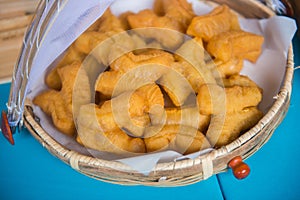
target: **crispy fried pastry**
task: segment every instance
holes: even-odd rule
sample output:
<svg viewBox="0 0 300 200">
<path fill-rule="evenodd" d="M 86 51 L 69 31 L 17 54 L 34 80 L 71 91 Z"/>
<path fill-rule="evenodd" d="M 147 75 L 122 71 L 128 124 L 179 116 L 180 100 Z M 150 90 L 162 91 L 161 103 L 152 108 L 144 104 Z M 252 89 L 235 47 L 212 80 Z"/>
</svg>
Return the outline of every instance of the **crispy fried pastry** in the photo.
<svg viewBox="0 0 300 200">
<path fill-rule="evenodd" d="M 222 81 L 222 85 L 224 85 L 224 87 L 231 87 L 235 85 L 246 87 L 258 87 L 258 85 L 252 80 L 247 76 L 243 75 L 233 75 L 227 78 L 224 78 Z"/>
<path fill-rule="evenodd" d="M 78 118 L 77 122 L 78 130 L 78 138 L 84 146 L 101 151 L 104 151 L 119 154 L 141 153 L 145 153 L 145 145 L 143 140 L 139 138 L 133 138 L 127 135 L 126 133 L 119 129 L 117 129 L 110 131 L 103 131 L 102 122 L 103 117 L 98 106 L 93 104 L 89 104 L 81 107 Z"/>
<path fill-rule="evenodd" d="M 112 131 L 118 127 L 125 130 L 130 134 L 139 137 L 143 135 L 144 128 L 150 124 L 150 116 L 153 118 L 160 118 L 163 113 L 164 103 L 164 99 L 159 87 L 155 84 L 149 84 L 139 88 L 133 92 L 126 92 L 116 97 L 111 100 L 104 102 L 99 111 L 101 115 L 98 120 L 101 125 L 103 121 L 103 125 L 102 127 L 104 132 L 108 131 Z M 109 129 L 104 128 L 106 127 L 105 123 L 110 124 Z"/>
<path fill-rule="evenodd" d="M 74 44 L 77 50 L 85 54 L 89 54 L 95 47 L 103 41 L 109 37 L 104 33 L 100 33 L 96 31 L 90 31 L 82 34 L 77 38 Z"/>
<path fill-rule="evenodd" d="M 138 132 L 140 131 L 134 127 L 130 127 L 128 123 L 122 121 L 123 127 L 124 127 L 128 130 L 134 135 L 138 137 L 142 136 L 143 134 L 144 129 L 150 122 L 150 117 L 155 118 L 159 118 L 162 116 L 164 108 L 164 99 L 160 89 L 156 84 L 148 84 L 136 90 L 130 98 L 129 103 L 130 107 L 129 108 L 129 112 L 130 118 L 134 119 L 138 121 L 141 119 L 147 120 L 146 123 L 143 123 L 143 126 L 140 126 L 142 131 Z M 127 118 L 121 117 L 117 118 L 122 120 Z M 115 111 L 119 111 L 119 109 L 115 107 Z M 120 113 L 121 116 L 125 113 Z M 142 123 L 137 123 L 140 124 Z"/>
<path fill-rule="evenodd" d="M 73 113 L 70 111 L 68 106 L 64 100 L 60 92 L 53 90 L 48 90 L 50 91 L 45 91 L 40 94 L 36 97 L 35 98 L 33 102 L 41 108 L 47 115 L 51 116 L 53 123 L 58 130 L 67 135 L 72 136 L 75 134 L 75 126 L 73 120 Z"/>
<path fill-rule="evenodd" d="M 171 49 L 174 49 L 180 45 L 183 40 L 183 33 L 184 31 L 180 22 L 173 18 L 157 16 L 152 10 L 147 9 L 133 15 L 129 15 L 127 19 L 131 27 L 136 33 L 145 38 L 149 38 L 154 39 L 161 43 L 164 46 Z"/>
<path fill-rule="evenodd" d="M 203 76 L 206 76 L 203 74 L 201 74 L 203 71 L 205 63 L 204 62 L 204 50 L 202 40 L 196 39 L 192 39 L 194 40 L 189 40 L 182 44 L 182 46 L 178 49 L 177 49 L 175 53 L 175 58 L 180 62 L 177 62 L 172 64 L 172 68 L 183 75 L 185 77 L 186 77 L 189 82 L 194 90 L 197 91 L 200 85 L 204 83 Z"/>
<path fill-rule="evenodd" d="M 197 129 L 203 132 L 206 130 L 209 124 L 210 120 L 210 116 L 206 115 L 201 115 L 199 112 L 198 108 L 194 107 L 196 108 L 190 107 L 192 108 L 181 108 L 183 109 L 175 108 L 166 108 L 165 111 L 165 116 L 161 118 L 151 118 L 151 124 L 154 125 L 180 125 L 189 126 Z"/>
<path fill-rule="evenodd" d="M 164 16 L 175 19 L 177 21 L 181 24 L 183 30 L 185 31 L 190 23 L 192 19 L 195 15 L 193 11 L 192 5 L 185 0 L 156 0 L 154 4 L 154 12 L 159 16 Z"/>
<path fill-rule="evenodd" d="M 162 50 L 158 50 L 154 49 L 156 50 L 149 50 L 140 54 L 137 54 L 137 55 L 132 52 L 130 52 L 122 56 L 117 59 L 110 65 L 111 69 L 124 73 L 130 70 L 131 69 L 138 67 L 142 65 L 151 64 L 155 64 L 165 66 L 170 66 L 170 65 L 174 60 L 173 55 Z"/>
<path fill-rule="evenodd" d="M 52 90 L 48 90 L 43 92 L 34 98 L 33 103 L 40 107 L 47 115 L 50 115 L 54 124 L 57 129 L 66 134 L 71 136 L 75 134 L 75 129 L 73 117 L 77 115 L 78 111 L 79 104 L 84 104 L 90 102 L 90 95 L 88 78 L 83 70 L 80 70 L 81 62 L 75 62 L 63 68 L 58 69 L 58 73 L 62 82 L 62 88 L 60 91 Z M 74 89 L 75 82 L 78 82 L 78 88 Z M 76 99 L 74 103 L 73 99 L 73 95 L 77 95 L 74 98 Z"/>
<path fill-rule="evenodd" d="M 113 14 L 112 13 L 110 9 L 108 8 L 100 18 L 100 23 L 99 27 L 98 32 L 107 33 L 111 32 L 111 31 L 115 33 L 116 32 L 121 32 L 125 30 L 123 25 L 120 19 Z"/>
<path fill-rule="evenodd" d="M 115 95 L 134 89 L 138 86 L 147 83 L 155 82 L 158 79 L 165 73 L 166 69 L 174 60 L 173 56 L 170 54 L 161 50 L 150 50 L 137 54 L 135 54 L 132 52 L 125 54 L 114 61 L 111 65 L 111 71 L 107 71 L 99 75 L 98 79 L 96 83 L 95 89 L 99 92 L 105 97 L 110 97 L 114 94 Z M 121 82 L 117 82 L 121 79 L 122 78 Z"/>
<path fill-rule="evenodd" d="M 233 59 L 240 59 L 238 60 L 245 59 L 255 63 L 261 53 L 262 49 L 261 50 L 262 46 L 264 39 L 262 36 L 247 32 L 239 30 L 240 31 L 230 31 L 217 35 L 210 40 L 207 45 L 207 51 L 213 56 L 217 59 L 222 61 L 225 63 Z"/>
<path fill-rule="evenodd" d="M 166 73 L 158 80 L 158 84 L 160 84 L 163 89 L 172 101 L 174 105 L 179 107 L 183 105 L 186 101 L 190 95 L 194 93 L 193 89 L 190 84 L 184 76 L 176 71 L 177 70 L 171 70 Z"/>
<path fill-rule="evenodd" d="M 180 73 L 188 80 L 195 92 L 197 92 L 200 86 L 203 84 L 215 83 L 215 79 L 213 75 L 211 70 L 206 66 L 205 61 L 205 52 L 201 38 L 194 38 L 187 41 L 180 46 L 176 51 L 174 56 L 177 62 L 173 63 L 170 67 Z"/>
<path fill-rule="evenodd" d="M 93 54 L 98 61 L 106 65 L 110 65 L 110 60 L 112 60 L 128 50 L 133 49 L 135 45 L 130 36 L 124 31 L 124 27 L 119 19 L 111 13 L 109 9 L 108 9 L 99 20 L 100 20 L 99 31 L 89 31 L 85 32 L 79 36 L 76 40 L 74 44 L 77 50 L 82 53 L 89 54 L 93 50 Z"/>
<path fill-rule="evenodd" d="M 111 8 L 108 8 L 99 19 L 98 19 L 84 32 L 95 31 L 101 32 L 112 31 L 122 31 L 126 27 L 124 23 L 123 25 L 123 20 L 121 16 L 119 17 L 120 19 L 119 21 L 116 16 L 113 15 L 110 9 Z M 126 15 L 126 13 L 123 14 Z"/>
<path fill-rule="evenodd" d="M 206 15 L 198 16 L 193 18 L 187 30 L 187 34 L 193 36 L 199 37 L 203 39 L 206 43 L 208 41 L 213 37 L 218 35 L 221 33 L 226 32 L 230 30 L 239 30 L 240 28 L 237 16 L 231 12 L 229 8 L 225 5 L 224 5 L 217 7 L 210 13 Z"/>
<path fill-rule="evenodd" d="M 183 35 L 176 31 L 181 28 L 177 21 L 173 20 L 169 18 L 165 18 L 156 16 L 152 11 L 148 10 L 144 10 L 137 14 L 128 16 L 128 20 L 130 25 L 134 30 L 136 33 L 145 38 L 155 39 L 165 47 L 170 49 L 174 49 L 178 47 L 181 43 L 183 40 Z"/>
<path fill-rule="evenodd" d="M 74 62 L 77 61 L 81 62 L 85 57 L 85 54 L 78 51 L 76 49 L 74 45 L 71 45 L 66 51 L 66 52 L 62 59 L 46 76 L 45 81 L 48 87 L 56 90 L 60 90 L 62 86 L 60 77 L 59 76 L 57 71 L 58 69 L 63 67 L 69 65 Z"/>
<path fill-rule="evenodd" d="M 105 98 L 111 98 L 112 95 L 115 87 L 122 75 L 123 74 L 117 71 L 106 71 L 99 75 L 98 80 L 97 78 L 95 90 L 101 93 L 104 97 Z"/>
<path fill-rule="evenodd" d="M 187 154 L 201 150 L 210 147 L 210 144 L 206 138 L 201 132 L 194 128 L 188 126 L 174 125 L 167 125 L 163 127 L 159 126 L 153 126 L 146 128 L 144 138 L 145 144 L 148 152 L 160 151 L 169 149 L 177 151 L 181 153 Z"/>
<path fill-rule="evenodd" d="M 216 71 L 214 71 L 214 76 L 217 78 L 224 78 L 228 77 L 232 75 L 236 75 L 239 74 L 243 67 L 243 60 L 241 59 L 232 59 L 228 61 L 224 63 L 224 62 L 217 60 L 214 61 L 214 63 Z"/>
<path fill-rule="evenodd" d="M 101 17 L 101 18 L 97 20 L 99 25 L 98 26 L 98 31 L 92 30 L 94 31 L 87 31 L 79 36 L 76 40 L 74 44 L 76 48 L 78 51 L 83 53 L 88 54 L 99 44 L 108 38 L 113 35 L 121 32 L 124 31 L 123 27 L 119 19 L 111 13 L 110 9 L 107 9 Z"/>
<path fill-rule="evenodd" d="M 204 74 L 211 73 L 207 70 L 201 70 L 204 68 L 200 67 L 198 68 L 184 61 L 180 61 L 182 62 L 174 62 L 171 66 L 172 69 L 183 75 L 195 92 L 197 92 L 200 86 L 206 83 L 205 81 L 210 81 L 208 79 L 209 76 L 205 76 L 206 75 Z M 208 78 L 207 79 L 207 80 L 204 79 L 204 77 Z M 213 81 L 212 83 L 216 82 L 213 80 L 212 80 Z M 207 82 L 210 83 L 212 82 Z"/>
<path fill-rule="evenodd" d="M 142 135 L 143 127 L 147 126 L 150 122 L 149 116 L 144 113 L 144 105 L 145 103 L 143 97 L 138 95 L 134 93 L 127 93 L 129 94 L 124 94 L 110 100 L 104 102 L 101 106 L 99 110 L 99 114 L 98 120 L 103 132 L 113 131 L 117 129 L 123 129 L 127 131 L 130 133 Z M 128 101 L 128 95 L 132 95 L 131 96 Z M 124 103 L 120 106 L 121 101 Z"/>
<path fill-rule="evenodd" d="M 121 13 L 118 17 L 122 25 L 122 28 L 125 30 L 129 30 L 130 28 L 129 22 L 128 22 L 127 18 L 129 15 L 133 15 L 134 13 L 130 11 L 126 11 L 128 12 Z"/>
<path fill-rule="evenodd" d="M 175 60 L 181 61 L 183 60 L 192 64 L 193 65 L 200 66 L 205 64 L 204 61 L 205 56 L 204 54 L 205 50 L 203 44 L 203 42 L 201 38 L 195 37 L 195 38 L 185 41 L 176 51 L 174 57 L 177 59 Z"/>
<path fill-rule="evenodd" d="M 249 107 L 242 110 L 236 112 L 228 113 L 225 116 L 221 115 L 217 116 L 214 120 L 215 120 L 211 126 L 211 130 L 208 130 L 207 134 L 206 135 L 211 144 L 218 148 L 224 145 L 228 144 L 238 138 L 242 132 L 247 130 L 255 125 L 261 119 L 263 115 L 261 111 L 260 111 L 255 107 Z M 221 127 L 221 129 L 217 129 L 216 127 Z M 217 125 L 219 124 L 223 125 L 221 126 Z M 216 124 L 216 126 L 213 125 Z"/>
<path fill-rule="evenodd" d="M 225 89 L 217 85 L 211 85 L 205 85 L 201 86 L 198 92 L 197 99 L 201 115 L 202 114 L 207 115 L 214 114 L 227 113 L 239 111 L 247 107 L 257 106 L 262 99 L 262 93 L 261 89 L 255 86 L 250 86 L 250 87 L 234 85 L 235 86 L 225 88 Z"/>
</svg>

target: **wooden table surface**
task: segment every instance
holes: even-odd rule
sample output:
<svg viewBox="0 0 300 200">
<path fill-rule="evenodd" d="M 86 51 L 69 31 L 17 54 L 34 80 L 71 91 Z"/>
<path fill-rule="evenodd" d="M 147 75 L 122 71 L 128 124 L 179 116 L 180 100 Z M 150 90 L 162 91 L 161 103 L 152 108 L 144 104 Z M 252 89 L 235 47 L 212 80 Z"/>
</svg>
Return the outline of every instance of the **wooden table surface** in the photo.
<svg viewBox="0 0 300 200">
<path fill-rule="evenodd" d="M 31 21 L 32 17 L 38 3 L 38 0 L 0 0 L 0 82 L 5 82 L 10 81 L 12 74 L 14 66 L 18 58 L 20 51 L 23 39 L 24 34 L 28 25 Z"/>
</svg>

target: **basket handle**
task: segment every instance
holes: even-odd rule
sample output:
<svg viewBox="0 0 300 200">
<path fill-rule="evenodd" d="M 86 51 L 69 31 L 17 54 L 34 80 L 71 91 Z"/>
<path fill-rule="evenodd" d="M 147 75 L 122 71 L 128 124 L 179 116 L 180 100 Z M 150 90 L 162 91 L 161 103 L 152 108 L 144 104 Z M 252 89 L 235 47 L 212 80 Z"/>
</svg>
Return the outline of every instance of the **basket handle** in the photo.
<svg viewBox="0 0 300 200">
<path fill-rule="evenodd" d="M 294 10 L 292 5 L 290 1 L 291 0 L 259 0 L 263 2 L 275 12 L 278 14 L 286 15 L 292 17 L 294 16 Z"/>
<path fill-rule="evenodd" d="M 24 37 L 20 55 L 19 56 L 15 67 L 13 73 L 11 86 L 9 98 L 7 105 L 7 121 L 11 129 L 11 132 L 14 133 L 18 125 L 22 126 L 22 116 L 23 112 L 24 102 L 29 74 L 33 58 L 32 57 L 31 52 L 37 49 L 40 42 L 41 37 L 39 37 L 41 32 L 43 23 L 41 19 L 45 12 L 49 6 L 54 4 L 54 1 L 48 0 L 45 1 L 41 0 L 38 5 L 35 13 L 29 27 L 28 27 Z M 1 114 L 4 116 L 4 113 Z"/>
</svg>

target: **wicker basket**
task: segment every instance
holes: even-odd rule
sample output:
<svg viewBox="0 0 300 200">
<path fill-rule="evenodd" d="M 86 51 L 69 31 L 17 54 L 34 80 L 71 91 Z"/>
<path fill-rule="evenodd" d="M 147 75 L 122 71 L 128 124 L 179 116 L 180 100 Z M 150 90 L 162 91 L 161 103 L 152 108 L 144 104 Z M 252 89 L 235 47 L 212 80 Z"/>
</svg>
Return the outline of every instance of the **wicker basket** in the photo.
<svg viewBox="0 0 300 200">
<path fill-rule="evenodd" d="M 291 85 L 293 74 L 293 57 L 292 46 L 289 47 L 288 58 L 286 65 L 285 77 L 281 88 L 276 100 L 270 109 L 254 128 L 250 130 L 231 143 L 219 149 L 210 152 L 194 159 L 190 159 L 173 162 L 161 163 L 157 164 L 154 169 L 148 176 L 133 170 L 126 165 L 116 161 L 109 161 L 83 155 L 68 149 L 58 143 L 44 131 L 42 127 L 36 121 L 32 110 L 29 106 L 25 106 L 24 115 L 24 121 L 26 126 L 33 136 L 52 154 L 79 172 L 96 179 L 117 184 L 132 185 L 138 185 L 136 184 L 155 186 L 177 186 L 191 184 L 208 178 L 214 174 L 226 171 L 228 168 L 228 162 L 233 158 L 240 155 L 244 160 L 260 149 L 262 145 L 266 143 L 271 136 L 274 130 L 280 123 L 284 117 L 288 109 L 289 105 L 292 86 Z M 226 0 L 212 0 L 214 3 L 225 4 L 229 5 L 235 11 L 248 18 L 267 18 L 275 14 L 270 9 L 257 1 L 251 0 L 247 1 L 241 0 L 236 0 L 232 1 Z"/>
</svg>

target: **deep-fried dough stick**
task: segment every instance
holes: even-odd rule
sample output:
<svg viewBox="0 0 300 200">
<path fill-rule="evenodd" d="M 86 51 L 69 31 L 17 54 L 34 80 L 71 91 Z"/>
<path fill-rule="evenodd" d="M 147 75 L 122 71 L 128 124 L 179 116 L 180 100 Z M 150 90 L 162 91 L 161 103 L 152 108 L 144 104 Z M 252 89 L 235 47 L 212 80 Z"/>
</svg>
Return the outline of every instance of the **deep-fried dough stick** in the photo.
<svg viewBox="0 0 300 200">
<path fill-rule="evenodd" d="M 75 127 L 73 117 L 73 115 L 77 115 L 80 104 L 88 103 L 90 100 L 90 94 L 88 77 L 83 70 L 80 70 L 81 62 L 75 62 L 63 68 L 58 69 L 58 73 L 62 82 L 62 87 L 61 91 L 51 90 L 47 90 L 43 92 L 34 98 L 33 103 L 39 106 L 46 114 L 51 116 L 54 124 L 57 129 L 66 134 L 72 136 L 75 134 Z M 77 88 L 74 89 L 75 83 L 78 80 Z M 75 100 L 73 102 L 73 95 L 76 95 Z M 75 90 L 75 94 L 73 91 Z"/>
<path fill-rule="evenodd" d="M 264 41 L 263 37 L 259 35 L 247 32 L 241 31 L 228 31 L 214 37 L 208 42 L 207 47 L 207 51 L 216 58 L 224 62 L 228 62 L 232 59 L 237 59 L 241 60 L 246 59 L 252 62 L 256 62 L 256 61 L 261 53 L 262 49 L 262 45 Z"/>
<path fill-rule="evenodd" d="M 198 37 L 202 38 L 205 42 L 209 41 L 211 38 L 224 32 L 231 30 L 239 30 L 240 28 L 237 16 L 231 12 L 228 6 L 224 5 L 216 7 L 210 14 L 194 17 L 191 23 L 188 28 L 187 33 L 189 35 Z"/>
<path fill-rule="evenodd" d="M 226 113 L 226 115 L 219 115 L 215 117 L 206 135 L 211 144 L 218 148 L 224 145 L 226 145 L 238 138 L 241 133 L 252 127 L 262 118 L 263 114 L 261 111 L 260 111 L 255 107 L 250 107 L 239 111 L 230 113 Z M 223 126 L 219 126 L 220 123 Z"/>
<path fill-rule="evenodd" d="M 77 141 L 79 141 L 84 145 L 89 148 L 95 149 L 96 150 L 110 152 L 118 154 L 143 153 L 145 152 L 145 148 L 144 141 L 139 138 L 133 138 L 127 135 L 126 133 L 119 129 L 116 129 L 108 131 L 103 131 L 103 127 L 101 127 L 103 120 L 103 115 L 101 111 L 97 105 L 93 104 L 89 104 L 81 107 L 77 121 L 78 131 Z"/>
<path fill-rule="evenodd" d="M 146 146 L 148 152 L 160 151 L 169 149 L 177 151 L 184 154 L 188 154 L 194 152 L 199 151 L 203 149 L 208 148 L 211 146 L 207 139 L 201 132 L 194 128 L 188 126 L 174 125 L 167 125 L 163 127 L 158 126 L 154 126 L 148 127 L 145 131 L 145 139 L 144 139 Z"/>
<path fill-rule="evenodd" d="M 214 114 L 227 113 L 239 111 L 247 107 L 257 106 L 262 99 L 262 93 L 261 89 L 255 86 L 246 87 L 235 85 L 231 87 L 223 88 L 217 85 L 211 85 L 205 85 L 201 86 L 198 92 L 197 99 L 201 115 L 202 114 L 207 115 Z M 221 95 L 225 91 L 225 96 Z"/>
</svg>

